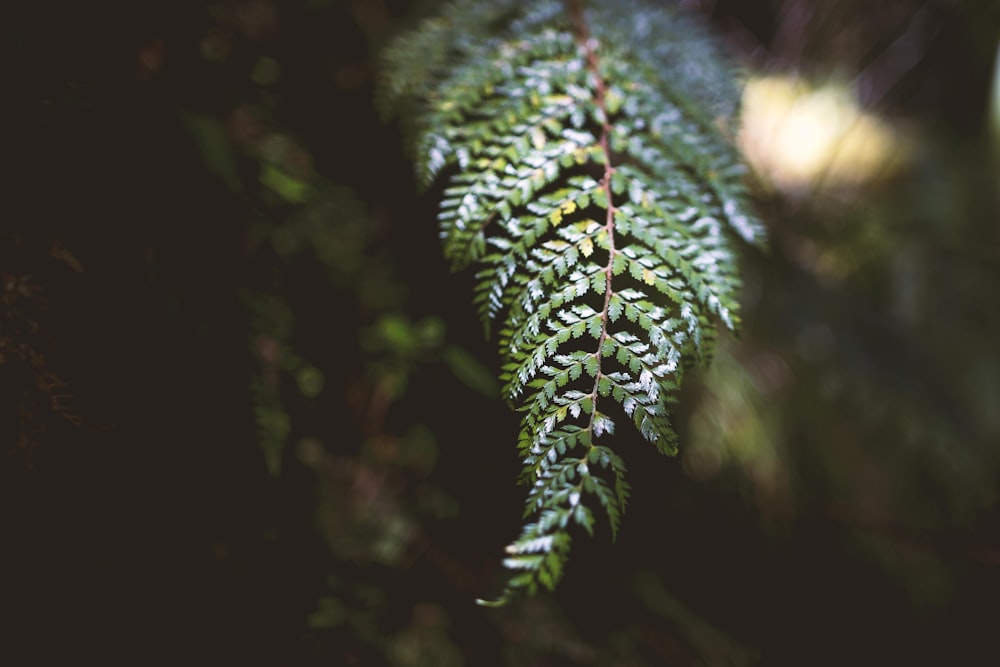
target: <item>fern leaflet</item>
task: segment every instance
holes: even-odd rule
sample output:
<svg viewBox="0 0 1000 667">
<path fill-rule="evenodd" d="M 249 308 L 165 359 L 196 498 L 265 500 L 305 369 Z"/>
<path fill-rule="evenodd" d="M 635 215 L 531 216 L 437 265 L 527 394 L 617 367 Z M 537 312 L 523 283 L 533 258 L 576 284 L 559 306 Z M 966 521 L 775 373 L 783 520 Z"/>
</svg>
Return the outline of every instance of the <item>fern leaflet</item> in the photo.
<svg viewBox="0 0 1000 667">
<path fill-rule="evenodd" d="M 502 598 L 556 586 L 566 562 L 572 525 L 593 533 L 595 505 L 604 509 L 616 534 L 629 493 L 624 461 L 606 444 L 621 416 L 631 419 L 644 438 L 669 455 L 677 448 L 667 409 L 687 365 L 709 353 L 720 321 L 728 330 L 738 327 L 738 278 L 732 244 L 734 236 L 756 244 L 763 234 L 743 208 L 742 167 L 716 125 L 733 119 L 738 92 L 713 45 L 695 23 L 660 6 L 634 1 L 616 2 L 492 0 L 454 3 L 444 14 L 398 40 L 387 54 L 383 102 L 395 108 L 410 103 L 420 175 L 428 184 L 445 172 L 450 176 L 438 214 L 445 255 L 456 269 L 478 265 L 474 298 L 486 329 L 498 322 L 505 396 L 523 413 L 518 445 L 524 468 L 521 482 L 529 486 L 523 533 L 508 546 L 504 564 L 512 573 Z"/>
</svg>

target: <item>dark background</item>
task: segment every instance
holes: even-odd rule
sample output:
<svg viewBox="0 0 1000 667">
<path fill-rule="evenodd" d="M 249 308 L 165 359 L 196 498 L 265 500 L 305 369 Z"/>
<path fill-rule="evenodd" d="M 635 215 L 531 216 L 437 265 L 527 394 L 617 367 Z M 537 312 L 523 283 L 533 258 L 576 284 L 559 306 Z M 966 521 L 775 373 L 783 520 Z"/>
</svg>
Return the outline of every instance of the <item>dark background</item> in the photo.
<svg viewBox="0 0 1000 667">
<path fill-rule="evenodd" d="M 746 71 L 849 80 L 864 107 L 905 130 L 914 149 L 903 168 L 885 178 L 845 190 L 818 184 L 806 194 L 759 187 L 756 205 L 771 234 L 769 251 L 745 250 L 745 327 L 739 340 L 724 340 L 712 370 L 690 374 L 677 411 L 682 456 L 665 460 L 628 433 L 617 439 L 635 491 L 620 535 L 577 539 L 568 572 L 558 591 L 492 611 L 473 604 L 500 591 L 502 547 L 516 535 L 524 490 L 517 487 L 516 416 L 491 396 L 496 354 L 481 332 L 471 302 L 471 275 L 450 275 L 437 247 L 434 192 L 419 194 L 400 132 L 372 104 L 382 46 L 435 3 L 247 0 L 216 2 L 17 2 L 3 10 L 0 86 L 3 173 L 0 207 L 0 658 L 13 665 L 92 660 L 102 664 L 681 665 L 994 664 L 1000 657 L 1000 512 L 997 507 L 1000 382 L 1000 220 L 989 102 L 1000 16 L 993 2 L 754 0 L 682 3 L 711 22 L 735 62 Z"/>
</svg>

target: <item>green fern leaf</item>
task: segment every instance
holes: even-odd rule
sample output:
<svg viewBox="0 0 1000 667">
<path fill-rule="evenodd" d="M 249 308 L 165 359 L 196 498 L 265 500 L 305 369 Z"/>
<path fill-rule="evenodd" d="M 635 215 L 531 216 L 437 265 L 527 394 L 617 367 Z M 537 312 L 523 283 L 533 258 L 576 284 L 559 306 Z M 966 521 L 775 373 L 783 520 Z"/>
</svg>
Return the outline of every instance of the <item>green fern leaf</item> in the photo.
<svg viewBox="0 0 1000 667">
<path fill-rule="evenodd" d="M 406 114 L 414 129 L 419 172 L 425 183 L 447 176 L 439 217 L 444 253 L 456 269 L 478 265 L 474 298 L 485 327 L 498 321 L 504 394 L 523 415 L 518 445 L 524 468 L 521 481 L 529 487 L 523 533 L 507 547 L 505 565 L 512 573 L 502 598 L 555 586 L 563 573 L 574 525 L 593 533 L 595 504 L 605 512 L 616 534 L 629 493 L 624 461 L 608 446 L 619 417 L 631 419 L 642 436 L 669 455 L 677 449 L 667 410 L 686 366 L 709 353 L 719 324 L 733 330 L 739 323 L 733 238 L 761 244 L 762 231 L 743 206 L 742 166 L 717 127 L 733 119 L 738 94 L 718 52 L 696 23 L 661 6 L 634 1 L 618 2 L 481 0 L 455 3 L 440 17 L 398 40 L 387 53 L 382 103 Z"/>
</svg>

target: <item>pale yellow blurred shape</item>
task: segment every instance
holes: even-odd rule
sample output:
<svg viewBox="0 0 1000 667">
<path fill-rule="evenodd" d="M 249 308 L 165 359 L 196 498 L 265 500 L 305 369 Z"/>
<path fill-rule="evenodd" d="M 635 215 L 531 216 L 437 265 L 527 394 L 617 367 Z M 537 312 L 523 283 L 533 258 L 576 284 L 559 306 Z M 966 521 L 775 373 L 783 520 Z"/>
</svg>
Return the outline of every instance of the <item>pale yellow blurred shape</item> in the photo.
<svg viewBox="0 0 1000 667">
<path fill-rule="evenodd" d="M 901 134 L 888 123 L 875 115 L 860 109 L 851 90 L 844 84 L 828 83 L 814 88 L 796 77 L 772 75 L 751 79 L 744 89 L 742 123 L 739 142 L 749 162 L 763 179 L 775 189 L 791 192 L 832 188 L 856 187 L 888 175 L 906 159 L 909 151 Z"/>
</svg>

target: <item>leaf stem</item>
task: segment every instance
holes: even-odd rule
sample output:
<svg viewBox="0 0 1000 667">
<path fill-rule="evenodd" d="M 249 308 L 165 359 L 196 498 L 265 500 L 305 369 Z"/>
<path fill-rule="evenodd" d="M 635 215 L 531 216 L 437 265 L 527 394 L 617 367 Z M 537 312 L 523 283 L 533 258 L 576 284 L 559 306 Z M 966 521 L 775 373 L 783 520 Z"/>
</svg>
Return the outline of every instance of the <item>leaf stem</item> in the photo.
<svg viewBox="0 0 1000 667">
<path fill-rule="evenodd" d="M 615 169 L 612 163 L 610 145 L 610 136 L 612 129 L 606 104 L 606 85 L 600 71 L 600 67 L 595 40 L 591 38 L 581 3 L 577 0 L 567 0 L 566 4 L 574 25 L 575 38 L 586 59 L 588 71 L 593 75 L 595 83 L 595 104 L 600 111 L 601 121 L 601 129 L 598 144 L 604 156 L 604 172 L 601 182 L 607 204 L 607 211 L 604 227 L 608 245 L 608 261 L 604 268 L 605 278 L 604 303 L 600 315 L 602 323 L 595 354 L 597 363 L 592 394 L 593 409 L 587 429 L 592 435 L 596 415 L 600 381 L 602 377 L 602 350 L 608 335 L 609 310 L 612 293 L 613 264 L 616 253 L 615 240 L 615 217 L 616 209 L 613 203 L 612 179 Z"/>
</svg>

